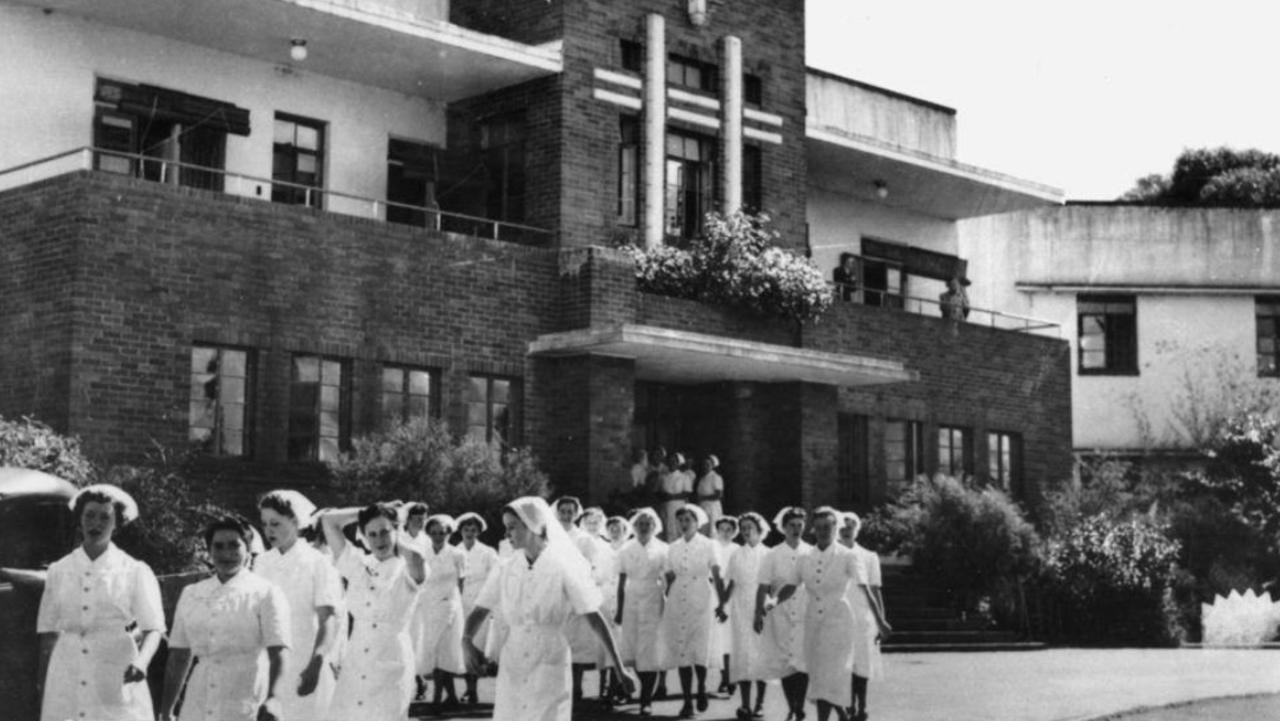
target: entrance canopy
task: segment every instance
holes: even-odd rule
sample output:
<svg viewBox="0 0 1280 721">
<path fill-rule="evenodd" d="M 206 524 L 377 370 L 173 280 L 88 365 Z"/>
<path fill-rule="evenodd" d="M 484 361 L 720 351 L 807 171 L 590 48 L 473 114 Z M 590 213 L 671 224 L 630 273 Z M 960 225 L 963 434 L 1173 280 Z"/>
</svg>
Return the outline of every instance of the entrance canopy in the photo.
<svg viewBox="0 0 1280 721">
<path fill-rule="evenodd" d="M 919 373 L 908 370 L 900 362 L 722 337 L 643 325 L 621 324 L 543 335 L 529 343 L 529 354 L 536 357 L 560 357 L 582 355 L 602 355 L 636 360 L 636 379 L 669 383 L 697 383 L 721 381 L 802 382 L 841 386 L 857 386 L 918 380 Z"/>
</svg>

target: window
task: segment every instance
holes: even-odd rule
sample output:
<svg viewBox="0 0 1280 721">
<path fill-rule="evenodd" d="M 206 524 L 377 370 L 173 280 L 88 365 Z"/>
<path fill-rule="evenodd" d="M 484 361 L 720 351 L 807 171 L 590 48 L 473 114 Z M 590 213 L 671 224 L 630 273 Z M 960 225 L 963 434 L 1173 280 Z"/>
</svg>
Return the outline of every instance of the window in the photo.
<svg viewBox="0 0 1280 721">
<path fill-rule="evenodd" d="M 525 218 L 524 198 L 525 188 L 524 147 L 525 143 L 524 120 L 522 114 L 489 120 L 481 124 L 481 145 L 485 175 L 484 197 L 487 218 L 521 223 Z"/>
<path fill-rule="evenodd" d="M 973 474 L 971 439 L 971 431 L 966 428 L 941 426 L 939 430 L 938 439 L 938 472 L 957 477 Z"/>
<path fill-rule="evenodd" d="M 1280 296 L 1261 296 L 1256 299 L 1257 357 L 1258 376 L 1280 377 L 1280 365 L 1277 361 L 1280 350 Z"/>
<path fill-rule="evenodd" d="M 632 40 L 622 39 L 619 44 L 620 56 L 620 64 L 623 69 L 638 73 L 642 72 L 644 60 L 644 48 L 642 44 Z"/>
<path fill-rule="evenodd" d="M 327 461 L 336 460 L 341 452 L 347 448 L 350 438 L 349 415 L 349 374 L 346 362 L 314 356 L 295 356 L 292 361 L 288 442 L 288 456 L 290 460 L 312 460 Z"/>
<path fill-rule="evenodd" d="M 923 459 L 924 455 L 923 428 L 920 422 L 901 420 L 888 420 L 885 426 L 884 441 L 885 473 L 889 498 L 895 499 L 913 483 L 915 478 L 924 473 Z"/>
<path fill-rule="evenodd" d="M 386 217 L 388 222 L 412 225 L 422 227 L 427 225 L 427 211 L 420 209 L 436 207 L 435 191 L 436 187 L 435 148 L 426 144 L 391 138 L 388 145 L 386 198 L 388 202 Z"/>
<path fill-rule="evenodd" d="M 272 201 L 289 204 L 306 204 L 316 208 L 321 207 L 321 193 L 309 189 L 323 187 L 324 141 L 324 127 L 322 122 L 277 113 L 274 124 L 273 165 L 272 180 L 291 185 L 275 184 L 272 189 Z"/>
<path fill-rule="evenodd" d="M 744 104 L 759 108 L 763 106 L 763 82 L 760 76 L 748 73 L 743 74 L 743 84 Z"/>
<path fill-rule="evenodd" d="M 1078 312 L 1078 365 L 1080 374 L 1100 374 L 1107 375 L 1138 374 L 1137 351 L 1136 300 L 1133 296 L 1080 295 L 1077 300 Z"/>
<path fill-rule="evenodd" d="M 841 491 L 842 499 L 863 506 L 869 505 L 870 499 L 869 475 L 867 471 L 868 441 L 867 433 L 868 421 L 867 416 L 841 413 L 838 417 L 838 451 L 837 468 Z"/>
<path fill-rule="evenodd" d="M 704 215 L 712 210 L 715 172 L 714 155 L 714 143 L 711 138 L 668 130 L 666 144 L 666 177 L 665 232 L 668 237 L 682 239 L 692 238 L 700 234 Z"/>
<path fill-rule="evenodd" d="M 620 129 L 618 153 L 618 189 L 617 220 L 619 224 L 634 226 L 638 224 L 639 182 L 640 124 L 637 116 L 620 116 Z"/>
<path fill-rule="evenodd" d="M 437 395 L 438 375 L 430 370 L 391 366 L 383 366 L 381 380 L 381 415 L 384 427 L 389 427 L 397 422 L 407 422 L 416 418 L 438 416 L 438 410 L 433 402 Z"/>
<path fill-rule="evenodd" d="M 991 482 L 1007 492 L 1014 493 L 1019 487 L 1018 468 L 1021 438 L 1016 434 L 997 432 L 989 432 L 988 437 L 988 477 Z"/>
<path fill-rule="evenodd" d="M 472 375 L 470 379 L 466 395 L 467 417 L 467 436 L 483 441 L 503 445 L 514 445 L 519 443 L 518 400 L 518 382 L 508 378 Z"/>
<path fill-rule="evenodd" d="M 669 55 L 667 65 L 667 78 L 668 84 L 715 94 L 717 88 L 718 68 L 714 65 L 689 58 L 675 55 Z"/>
<path fill-rule="evenodd" d="M 189 440 L 200 444 L 204 450 L 215 455 L 245 457 L 250 454 L 249 441 L 250 396 L 252 387 L 251 357 L 249 351 L 198 345 L 192 348 L 190 376 L 189 421 Z"/>
<path fill-rule="evenodd" d="M 742 149 L 742 202 L 744 209 L 754 212 L 758 212 L 763 209 L 762 150 L 760 146 L 743 144 Z"/>
</svg>

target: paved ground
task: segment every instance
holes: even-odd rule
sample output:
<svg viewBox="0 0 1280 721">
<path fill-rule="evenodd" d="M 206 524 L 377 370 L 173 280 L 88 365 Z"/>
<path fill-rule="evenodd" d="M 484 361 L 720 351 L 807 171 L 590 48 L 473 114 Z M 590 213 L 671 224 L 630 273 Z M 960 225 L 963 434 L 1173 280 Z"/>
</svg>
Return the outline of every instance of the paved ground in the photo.
<svg viewBox="0 0 1280 721">
<path fill-rule="evenodd" d="M 872 684 L 869 708 L 873 721 L 1080 721 L 1106 718 L 1127 721 L 1206 721 L 1210 719 L 1267 720 L 1280 719 L 1280 696 L 1221 700 L 1187 706 L 1187 702 L 1245 695 L 1280 694 L 1280 650 L 1119 649 L 1111 650 L 1053 649 L 1031 652 L 893 654 L 885 657 L 886 679 Z M 782 721 L 787 716 L 778 684 L 769 685 L 765 721 Z M 733 720 L 736 700 L 714 699 L 702 721 Z M 596 712 L 578 714 L 575 718 L 594 721 L 637 718 L 634 704 L 611 714 Z M 674 718 L 681 704 L 673 700 L 654 704 L 654 719 Z M 490 707 L 482 706 L 468 712 L 449 714 L 456 718 L 488 718 Z M 485 680 L 480 687 L 481 700 L 492 700 L 492 680 Z M 672 692 L 679 687 L 674 671 L 668 680 Z M 594 674 L 588 674 L 587 689 L 595 689 Z M 1131 714 L 1127 712 L 1146 708 L 1154 710 Z M 816 719 L 812 705 L 807 718 Z"/>
</svg>

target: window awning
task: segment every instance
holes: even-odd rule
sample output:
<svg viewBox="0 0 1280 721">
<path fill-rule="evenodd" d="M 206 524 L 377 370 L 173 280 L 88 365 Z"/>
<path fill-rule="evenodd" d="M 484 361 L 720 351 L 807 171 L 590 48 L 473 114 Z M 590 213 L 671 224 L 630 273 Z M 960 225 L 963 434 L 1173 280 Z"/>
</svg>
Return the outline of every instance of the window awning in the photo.
<svg viewBox="0 0 1280 721">
<path fill-rule="evenodd" d="M 841 386 L 858 386 L 913 381 L 919 378 L 918 372 L 907 370 L 902 362 L 750 341 L 643 325 L 621 324 L 543 335 L 530 342 L 528 352 L 533 357 L 564 357 L 580 355 L 598 355 L 635 359 L 637 379 L 671 383 L 697 383 L 722 381 L 805 382 Z"/>
</svg>

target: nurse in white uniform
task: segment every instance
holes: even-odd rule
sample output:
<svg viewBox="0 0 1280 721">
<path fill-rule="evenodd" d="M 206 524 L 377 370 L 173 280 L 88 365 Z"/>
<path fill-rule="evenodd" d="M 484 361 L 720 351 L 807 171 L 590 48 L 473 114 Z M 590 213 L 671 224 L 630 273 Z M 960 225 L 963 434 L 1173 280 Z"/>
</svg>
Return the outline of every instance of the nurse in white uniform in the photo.
<svg viewBox="0 0 1280 721">
<path fill-rule="evenodd" d="M 341 581 L 331 561 L 308 543 L 300 540 L 300 531 L 313 524 L 314 505 L 301 493 L 291 490 L 275 490 L 263 496 L 257 503 L 264 532 L 271 549 L 259 556 L 254 567 L 255 572 L 281 589 L 289 603 L 291 624 L 290 636 L 294 650 L 278 695 L 282 710 L 282 721 L 308 721 L 322 718 L 327 714 L 336 682 L 331 662 L 335 661 L 334 647 L 339 627 L 336 610 L 340 605 L 342 593 Z"/>
<path fill-rule="evenodd" d="M 493 721 L 569 721 L 572 716 L 571 656 L 566 632 L 571 619 L 584 616 L 607 649 L 615 665 L 621 667 L 614 638 L 599 612 L 602 598 L 591 578 L 590 568 L 572 544 L 544 499 L 524 496 L 504 509 L 503 519 L 516 554 L 488 579 L 466 624 L 464 639 L 470 666 L 475 672 L 484 665 L 483 655 L 474 642 L 474 635 L 490 612 L 503 615 L 510 630 L 497 676 Z M 630 690 L 635 687 L 634 675 L 624 669 L 621 682 Z"/>
<path fill-rule="evenodd" d="M 341 672 L 328 721 L 405 721 L 414 690 L 414 653 L 408 629 L 413 610 L 428 572 L 423 557 L 410 546 L 399 542 L 399 511 L 391 504 L 374 504 L 362 509 L 351 508 L 327 511 L 321 514 L 320 521 L 329 546 L 335 553 L 338 571 L 347 581 L 346 605 L 353 620 Z M 341 530 L 352 522 L 356 523 L 369 549 L 367 554 L 348 542 Z"/>
<path fill-rule="evenodd" d="M 722 585 L 716 543 L 698 531 L 708 521 L 705 512 L 697 505 L 687 504 L 675 513 L 680 535 L 669 544 L 664 572 L 667 583 L 667 596 L 662 618 L 661 634 L 667 650 L 667 667 L 678 669 L 684 703 L 680 712 L 680 718 L 691 718 L 694 714 L 693 679 L 697 680 L 696 708 L 699 713 L 707 710 L 706 674 L 711 655 L 712 627 L 715 591 Z"/>
<path fill-rule="evenodd" d="M 478 540 L 479 535 L 487 531 L 487 524 L 481 516 L 473 512 L 467 512 L 455 519 L 462 540 L 456 546 L 466 556 L 466 568 L 462 590 L 462 604 L 464 619 L 474 608 L 476 599 L 486 580 L 496 567 L 499 560 L 498 554 L 495 549 Z M 473 705 L 478 704 L 477 691 L 477 675 L 469 673 L 465 675 L 466 689 L 463 698 L 464 704 Z M 479 647 L 485 648 L 488 641 L 488 631 L 491 624 L 487 622 L 477 633 L 476 642 Z"/>
<path fill-rule="evenodd" d="M 726 585 L 720 608 L 726 607 L 731 629 L 731 640 L 729 654 L 729 679 L 738 685 L 741 697 L 741 705 L 737 712 L 737 718 L 742 719 L 761 717 L 767 678 L 761 645 L 761 636 L 753 627 L 758 573 L 767 550 L 761 541 L 771 528 L 764 518 L 753 511 L 740 516 L 739 525 L 743 543 L 734 550 L 728 561 L 725 579 Z M 755 706 L 751 706 L 753 681 L 756 693 Z"/>
<path fill-rule="evenodd" d="M 791 719 L 798 721 L 804 718 L 804 705 L 808 681 L 804 653 L 804 624 L 807 594 L 800 585 L 799 568 L 801 559 L 813 549 L 801 539 L 807 516 L 803 508 L 785 507 L 775 516 L 774 523 L 784 534 L 784 541 L 768 550 L 759 569 L 754 628 L 760 632 L 766 678 L 781 680 Z"/>
<path fill-rule="evenodd" d="M 659 672 L 665 671 L 665 659 L 659 631 L 665 600 L 665 585 L 664 570 L 669 546 L 657 537 L 662 531 L 661 521 L 653 508 L 642 508 L 629 520 L 636 536 L 625 545 L 619 555 L 619 573 L 615 622 L 622 628 L 623 640 L 622 645 L 628 655 L 626 660 L 634 666 L 641 678 L 639 712 L 642 716 L 651 715 L 651 704 Z"/>
<path fill-rule="evenodd" d="M 454 520 L 446 514 L 436 514 L 427 518 L 424 531 L 430 541 L 424 555 L 428 569 L 427 580 L 423 586 L 416 611 L 420 626 L 414 639 L 417 656 L 416 665 L 418 676 L 431 674 L 434 682 L 433 702 L 438 709 L 456 706 L 457 700 L 452 677 L 466 672 L 461 645 L 463 623 L 462 588 L 467 570 L 465 552 L 446 542 L 456 526 Z"/>
<path fill-rule="evenodd" d="M 282 712 L 279 689 L 287 661 L 291 623 L 288 602 L 282 590 L 247 568 L 252 528 L 240 518 L 224 518 L 209 524 L 204 537 L 215 571 L 213 576 L 184 588 L 175 610 L 160 716 L 163 721 L 173 719 L 176 702 L 185 687 L 180 718 L 184 721 L 279 721 Z M 199 658 L 194 671 L 190 671 L 194 658 Z"/>
<path fill-rule="evenodd" d="M 867 718 L 867 688 L 870 680 L 880 680 L 883 676 L 880 643 L 892 630 L 887 620 L 881 588 L 882 584 L 879 555 L 856 542 L 861 523 L 860 518 L 851 511 L 844 514 L 844 523 L 840 530 L 840 543 L 852 548 L 859 561 L 860 573 L 858 579 L 849 588 L 848 595 L 854 614 L 854 649 L 851 690 L 852 704 L 847 711 L 852 720 L 863 721 Z"/>
<path fill-rule="evenodd" d="M 716 594 L 713 602 L 716 609 L 713 619 L 710 662 L 720 666 L 720 682 L 717 690 L 719 694 L 732 695 L 732 690 L 728 678 L 728 658 L 731 646 L 731 625 L 728 618 L 727 609 L 722 602 L 724 587 L 715 588 Z M 712 522 L 712 536 L 716 553 L 717 564 L 721 570 L 721 581 L 727 571 L 729 559 L 734 551 L 739 547 L 735 540 L 739 533 L 739 522 L 736 517 L 723 515 Z"/>
<path fill-rule="evenodd" d="M 37 618 L 41 663 L 36 682 L 43 684 L 42 721 L 90 719 L 106 721 L 152 721 L 154 714 L 145 674 L 165 629 L 159 585 L 151 569 L 112 544 L 113 533 L 138 516 L 136 502 L 119 487 L 100 483 L 79 491 L 70 503 L 83 538 L 80 548 L 49 566 Z M 133 623 L 142 636 L 137 645 L 126 629 Z"/>
</svg>

